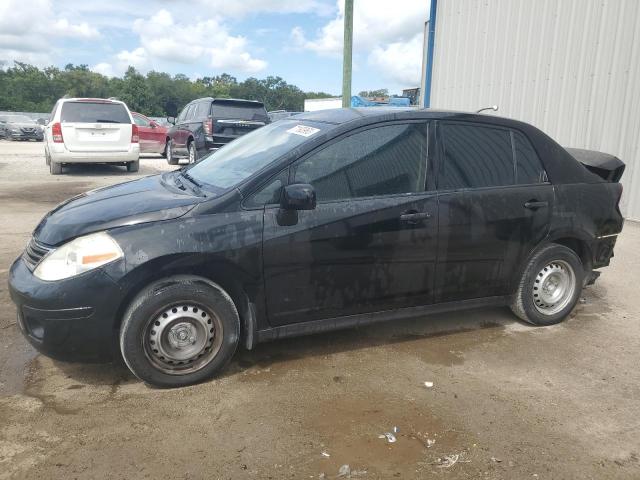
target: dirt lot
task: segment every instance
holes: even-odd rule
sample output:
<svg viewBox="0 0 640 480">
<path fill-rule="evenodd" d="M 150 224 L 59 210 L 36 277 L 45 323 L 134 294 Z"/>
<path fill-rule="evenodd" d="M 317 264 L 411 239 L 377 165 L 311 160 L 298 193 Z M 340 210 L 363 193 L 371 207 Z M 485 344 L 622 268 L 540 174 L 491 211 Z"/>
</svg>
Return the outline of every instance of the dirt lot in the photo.
<svg viewBox="0 0 640 480">
<path fill-rule="evenodd" d="M 138 478 L 223 479 L 336 478 L 342 465 L 349 464 L 352 478 L 406 478 L 579 479 L 640 478 L 640 295 L 640 225 L 628 222 L 616 250 L 616 257 L 595 286 L 588 289 L 571 319 L 555 327 L 533 328 L 520 324 L 506 308 L 449 314 L 262 345 L 252 352 L 240 352 L 224 376 L 203 385 L 177 390 L 154 390 L 138 382 L 121 365 L 89 365 L 60 363 L 39 355 L 22 339 L 15 324 L 15 310 L 5 286 L 9 265 L 20 253 L 38 219 L 55 204 L 80 191 L 135 178 L 121 167 L 76 167 L 64 176 L 51 177 L 45 165 L 41 143 L 0 143 L 0 478 L 129 479 Z M 164 159 L 142 159 L 140 176 L 168 169 Z M 398 427 L 395 444 L 378 438 Z"/>
</svg>

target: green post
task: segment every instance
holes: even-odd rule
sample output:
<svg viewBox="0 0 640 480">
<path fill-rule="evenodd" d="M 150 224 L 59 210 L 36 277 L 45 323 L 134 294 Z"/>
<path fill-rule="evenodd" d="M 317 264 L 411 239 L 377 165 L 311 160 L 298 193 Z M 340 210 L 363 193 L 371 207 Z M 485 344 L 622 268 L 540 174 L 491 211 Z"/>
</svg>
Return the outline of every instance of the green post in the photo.
<svg viewBox="0 0 640 480">
<path fill-rule="evenodd" d="M 343 72 L 342 101 L 342 108 L 349 108 L 351 105 L 351 91 L 352 69 L 352 56 L 353 34 L 353 0 L 345 0 L 344 29 Z"/>
</svg>

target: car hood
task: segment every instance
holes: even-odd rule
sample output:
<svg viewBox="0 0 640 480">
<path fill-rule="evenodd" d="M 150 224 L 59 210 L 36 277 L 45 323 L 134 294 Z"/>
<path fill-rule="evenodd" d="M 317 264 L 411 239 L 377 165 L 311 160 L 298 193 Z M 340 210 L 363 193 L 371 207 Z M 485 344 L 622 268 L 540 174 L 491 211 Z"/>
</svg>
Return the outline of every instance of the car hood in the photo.
<svg viewBox="0 0 640 480">
<path fill-rule="evenodd" d="M 69 199 L 57 206 L 44 217 L 34 231 L 34 236 L 38 241 L 48 245 L 54 246 L 79 236 L 94 232 L 122 226 L 155 221 L 175 219 L 185 214 L 205 198 L 172 187 L 165 182 L 162 175 L 156 175 L 124 183 L 89 191 Z"/>
</svg>

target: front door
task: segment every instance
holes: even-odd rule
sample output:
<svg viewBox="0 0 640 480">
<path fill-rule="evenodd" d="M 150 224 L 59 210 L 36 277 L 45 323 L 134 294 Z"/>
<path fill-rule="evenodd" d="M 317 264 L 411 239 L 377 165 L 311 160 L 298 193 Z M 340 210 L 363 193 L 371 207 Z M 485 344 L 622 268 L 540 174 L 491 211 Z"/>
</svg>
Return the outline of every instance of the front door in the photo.
<svg viewBox="0 0 640 480">
<path fill-rule="evenodd" d="M 439 151 L 440 155 L 438 182 L 439 200 L 439 235 L 436 301 L 443 302 L 512 294 L 521 264 L 534 247 L 547 235 L 550 215 L 554 197 L 553 187 L 548 182 L 543 167 L 530 143 L 522 133 L 508 129 L 453 122 L 444 122 L 437 125 Z"/>
<path fill-rule="evenodd" d="M 397 123 L 364 129 L 335 140 L 306 156 L 290 168 L 290 183 L 311 183 L 316 190 L 318 204 L 315 210 L 297 212 L 294 221 L 283 222 L 278 206 L 266 206 L 263 242 L 264 276 L 269 322 L 277 325 L 427 304 L 432 302 L 437 243 L 438 208 L 435 192 L 425 186 L 430 173 L 428 169 L 427 124 L 423 123 Z"/>
</svg>

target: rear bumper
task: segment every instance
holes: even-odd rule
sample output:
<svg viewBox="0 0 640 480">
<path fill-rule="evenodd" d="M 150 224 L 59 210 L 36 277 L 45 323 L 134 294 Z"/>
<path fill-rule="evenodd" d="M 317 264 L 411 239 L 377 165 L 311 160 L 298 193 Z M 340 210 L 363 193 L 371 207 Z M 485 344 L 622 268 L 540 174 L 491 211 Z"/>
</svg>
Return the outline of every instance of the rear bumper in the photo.
<svg viewBox="0 0 640 480">
<path fill-rule="evenodd" d="M 127 151 L 118 151 L 70 152 L 64 144 L 55 144 L 49 143 L 48 148 L 51 160 L 57 163 L 118 163 L 138 161 L 140 153 L 140 148 L 138 144 L 132 144 Z"/>
<path fill-rule="evenodd" d="M 216 149 L 221 147 L 243 135 L 215 135 L 213 136 L 205 136 L 205 148 L 208 150 Z"/>
<path fill-rule="evenodd" d="M 80 360 L 103 361 L 113 358 L 115 341 L 114 325 L 121 296 L 121 291 L 117 284 L 100 269 L 62 281 L 48 282 L 37 279 L 20 257 L 12 265 L 9 276 L 9 290 L 11 298 L 17 308 L 18 323 L 25 338 L 39 351 L 50 357 L 66 360 Z"/>
</svg>

